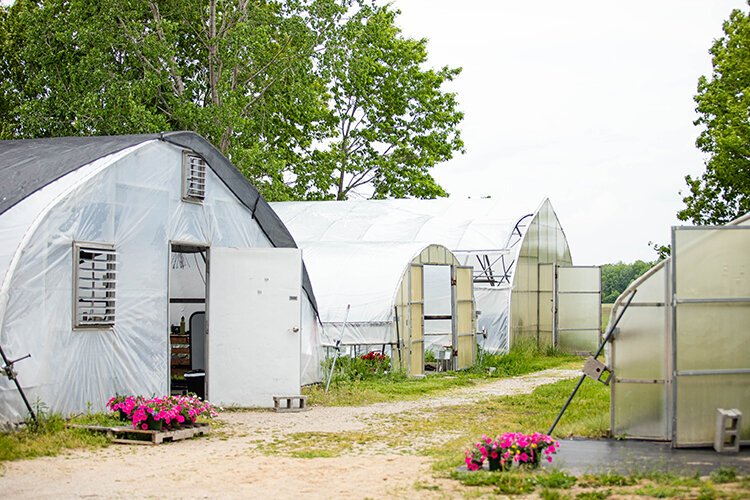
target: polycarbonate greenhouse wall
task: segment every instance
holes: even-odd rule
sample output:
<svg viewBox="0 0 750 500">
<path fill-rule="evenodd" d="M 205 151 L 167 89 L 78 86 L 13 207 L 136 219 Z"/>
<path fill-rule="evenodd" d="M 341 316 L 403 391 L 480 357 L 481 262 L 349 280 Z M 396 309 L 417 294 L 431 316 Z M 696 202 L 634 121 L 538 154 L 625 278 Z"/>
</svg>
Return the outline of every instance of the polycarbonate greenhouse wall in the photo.
<svg viewBox="0 0 750 500">
<path fill-rule="evenodd" d="M 750 331 L 746 328 L 750 321 L 750 226 L 746 216 L 729 225 L 721 227 L 675 227 L 672 240 L 673 257 L 661 263 L 630 286 L 616 302 L 612 314 L 612 322 L 630 295 L 635 292 L 632 302 L 623 315 L 611 347 L 609 362 L 614 370 L 612 389 L 612 433 L 628 437 L 671 441 L 675 447 L 712 445 L 714 441 L 717 409 L 738 409 L 745 415 L 750 415 Z M 750 418 L 743 418 L 741 440 L 750 442 Z"/>
<path fill-rule="evenodd" d="M 510 302 L 511 306 L 511 322 L 510 345 L 530 343 L 544 347 L 553 345 L 551 329 L 551 319 L 540 328 L 540 304 L 549 304 L 551 299 L 552 285 L 548 277 L 539 275 L 540 264 L 573 265 L 568 244 L 561 226 L 551 205 L 547 199 L 538 210 L 528 226 L 517 253 L 517 262 L 514 269 L 512 290 Z M 545 312 L 550 313 L 548 305 Z M 545 311 L 541 311 L 543 317 Z"/>
</svg>

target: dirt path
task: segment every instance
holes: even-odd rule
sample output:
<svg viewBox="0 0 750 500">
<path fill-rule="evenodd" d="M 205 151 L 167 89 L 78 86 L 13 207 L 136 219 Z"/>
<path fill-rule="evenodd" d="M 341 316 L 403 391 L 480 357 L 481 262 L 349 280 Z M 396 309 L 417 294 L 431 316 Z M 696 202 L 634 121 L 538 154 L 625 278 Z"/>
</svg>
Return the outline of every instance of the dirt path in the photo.
<svg viewBox="0 0 750 500">
<path fill-rule="evenodd" d="M 492 396 L 529 393 L 538 386 L 577 376 L 579 371 L 553 369 L 520 377 L 502 379 L 417 400 L 375 404 L 361 407 L 314 407 L 309 412 L 280 414 L 269 411 L 226 412 L 220 419 L 228 425 L 209 439 L 196 439 L 152 447 L 140 446 L 113 446 L 95 451 L 76 451 L 61 456 L 9 463 L 0 471 L 0 490 L 6 498 L 86 498 L 135 496 L 149 498 L 178 497 L 209 498 L 288 497 L 303 495 L 307 498 L 437 498 L 450 497 L 453 484 L 432 478 L 429 458 L 405 455 L 398 450 L 378 449 L 352 456 L 300 459 L 263 455 L 258 449 L 259 445 L 295 432 L 331 432 L 364 430 L 372 417 L 411 411 L 471 403 Z"/>
</svg>

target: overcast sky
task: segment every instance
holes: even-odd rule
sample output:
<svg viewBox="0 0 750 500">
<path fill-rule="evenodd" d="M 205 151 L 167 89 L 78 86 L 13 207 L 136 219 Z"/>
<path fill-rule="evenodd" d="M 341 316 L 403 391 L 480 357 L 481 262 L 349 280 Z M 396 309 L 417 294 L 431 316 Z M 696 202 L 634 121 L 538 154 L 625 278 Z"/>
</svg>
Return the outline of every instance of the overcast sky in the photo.
<svg viewBox="0 0 750 500">
<path fill-rule="evenodd" d="M 403 14 L 397 19 L 405 34 L 429 39 L 430 64 L 460 66 L 464 70 L 451 89 L 457 93 L 465 118 L 461 128 L 468 152 L 434 169 L 435 178 L 454 196 L 506 198 L 522 211 L 536 208 L 543 198 L 549 196 L 566 233 L 575 264 L 597 264 L 657 257 L 646 242 L 669 243 L 671 225 L 681 224 L 674 215 L 683 205 L 679 191 L 685 190 L 684 176 L 703 172 L 704 156 L 694 145 L 699 129 L 693 125 L 697 77 L 711 72 L 709 49 L 713 40 L 721 36 L 721 26 L 733 8 L 748 9 L 743 0 L 571 0 L 567 1 L 475 0 L 397 0 L 393 3 Z"/>
</svg>

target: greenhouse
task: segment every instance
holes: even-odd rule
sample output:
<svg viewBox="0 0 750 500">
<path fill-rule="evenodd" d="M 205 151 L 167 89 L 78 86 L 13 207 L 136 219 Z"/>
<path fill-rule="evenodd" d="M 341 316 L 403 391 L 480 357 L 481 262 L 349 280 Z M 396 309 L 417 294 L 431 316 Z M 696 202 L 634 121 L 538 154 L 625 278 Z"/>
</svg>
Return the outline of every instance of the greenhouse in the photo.
<svg viewBox="0 0 750 500">
<path fill-rule="evenodd" d="M 247 406 L 273 406 L 272 394 L 299 394 L 301 384 L 319 380 L 319 331 L 315 311 L 315 298 L 293 238 L 260 195 L 231 163 L 199 135 L 191 133 L 169 133 L 152 135 L 0 141 L 0 269 L 0 346 L 9 360 L 18 360 L 13 367 L 29 401 L 41 401 L 49 410 L 66 414 L 100 409 L 114 394 L 169 395 L 189 369 L 201 370 L 200 389 L 216 404 Z M 22 420 L 27 411 L 12 378 L 0 377 L 0 420 Z"/>
<path fill-rule="evenodd" d="M 672 231 L 672 257 L 661 262 L 630 285 L 614 304 L 610 325 L 621 315 L 611 343 L 608 362 L 614 373 L 611 389 L 611 428 L 614 435 L 635 439 L 670 441 L 674 447 L 709 446 L 715 444 L 718 410 L 739 410 L 743 415 L 739 438 L 744 443 L 750 443 L 750 375 L 750 335 L 747 326 L 750 321 L 750 213 L 726 226 L 674 227 Z"/>
<path fill-rule="evenodd" d="M 474 339 L 475 323 L 471 268 L 462 266 L 449 250 L 441 246 L 416 243 L 383 243 L 339 242 L 314 243 L 300 242 L 305 262 L 315 289 L 323 329 L 322 340 L 325 347 L 340 346 L 348 355 L 359 355 L 375 351 L 391 356 L 395 364 L 411 375 L 424 374 L 426 352 L 434 352 L 441 361 L 441 370 L 461 369 L 472 365 L 476 356 Z"/>
<path fill-rule="evenodd" d="M 600 286 L 599 269 L 595 267 L 573 267 L 568 242 L 550 201 L 545 199 L 535 211 L 524 211 L 493 199 L 462 199 L 447 198 L 431 200 L 404 199 L 295 202 L 271 203 L 273 208 L 302 247 L 315 243 L 342 243 L 378 244 L 380 248 L 403 243 L 439 244 L 450 250 L 460 265 L 471 267 L 477 314 L 478 344 L 489 352 L 507 352 L 511 346 L 521 343 L 535 343 L 543 348 L 554 345 L 573 352 L 590 352 L 596 349 L 600 335 Z M 360 266 L 378 265 L 377 256 L 357 261 Z M 352 285 L 363 289 L 367 283 L 360 282 Z"/>
</svg>

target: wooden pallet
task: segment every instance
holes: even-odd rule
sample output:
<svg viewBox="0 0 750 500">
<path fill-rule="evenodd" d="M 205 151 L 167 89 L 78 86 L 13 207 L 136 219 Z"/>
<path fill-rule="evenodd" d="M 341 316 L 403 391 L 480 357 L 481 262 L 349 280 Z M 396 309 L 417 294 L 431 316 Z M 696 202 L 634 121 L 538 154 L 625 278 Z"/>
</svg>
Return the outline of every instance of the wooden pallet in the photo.
<svg viewBox="0 0 750 500">
<path fill-rule="evenodd" d="M 96 432 L 104 432 L 111 438 L 113 443 L 148 445 L 153 445 L 187 439 L 202 435 L 206 435 L 210 433 L 210 428 L 209 424 L 201 423 L 197 423 L 180 429 L 159 431 L 153 430 L 134 429 L 131 427 L 111 427 L 88 425 L 81 425 L 69 424 L 68 427 L 85 429 Z"/>
</svg>

